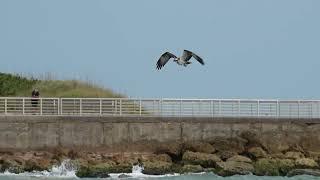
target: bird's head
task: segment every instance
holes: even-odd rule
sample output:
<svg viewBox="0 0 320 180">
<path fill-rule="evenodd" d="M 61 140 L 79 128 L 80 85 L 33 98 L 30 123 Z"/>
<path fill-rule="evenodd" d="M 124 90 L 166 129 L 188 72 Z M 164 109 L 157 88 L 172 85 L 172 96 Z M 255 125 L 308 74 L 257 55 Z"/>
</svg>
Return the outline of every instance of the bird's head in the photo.
<svg viewBox="0 0 320 180">
<path fill-rule="evenodd" d="M 175 63 L 176 62 L 181 58 L 177 57 L 179 58 L 174 58 Z"/>
</svg>

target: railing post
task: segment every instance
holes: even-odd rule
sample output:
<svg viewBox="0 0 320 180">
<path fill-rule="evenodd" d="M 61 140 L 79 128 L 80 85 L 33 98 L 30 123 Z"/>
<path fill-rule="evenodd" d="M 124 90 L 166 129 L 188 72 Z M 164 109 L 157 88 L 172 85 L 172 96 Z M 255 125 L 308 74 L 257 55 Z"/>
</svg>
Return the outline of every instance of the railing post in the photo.
<svg viewBox="0 0 320 180">
<path fill-rule="evenodd" d="M 159 99 L 158 102 L 158 107 L 157 111 L 159 116 L 163 115 L 161 113 L 161 99 Z"/>
<path fill-rule="evenodd" d="M 214 117 L 214 107 L 213 100 L 210 100 L 210 107 L 211 113 L 211 117 Z"/>
<path fill-rule="evenodd" d="M 164 100 L 160 99 L 159 101 L 159 105 L 160 111 L 159 110 L 160 116 L 163 116 L 162 111 L 162 106 L 163 102 L 162 101 Z"/>
<path fill-rule="evenodd" d="M 25 112 L 25 98 L 23 98 L 22 101 L 22 113 L 24 116 Z"/>
<path fill-rule="evenodd" d="M 79 103 L 80 110 L 79 113 L 80 111 L 80 116 L 82 116 L 82 99 L 81 97 L 79 101 L 80 105 Z"/>
<path fill-rule="evenodd" d="M 116 106 L 118 106 L 117 99 L 113 99 L 112 101 L 112 105 L 113 111 L 112 109 L 113 115 L 117 115 L 118 111 L 118 107 Z"/>
<path fill-rule="evenodd" d="M 192 101 L 192 117 L 194 117 L 194 101 L 192 99 L 191 103 Z"/>
<path fill-rule="evenodd" d="M 319 101 L 315 102 L 317 103 L 317 116 L 315 117 L 319 118 Z"/>
<path fill-rule="evenodd" d="M 156 106 L 154 105 L 156 104 L 155 101 L 157 100 L 153 100 L 152 103 L 152 114 L 155 114 L 156 110 Z"/>
<path fill-rule="evenodd" d="M 276 106 L 277 110 L 277 118 L 281 117 L 280 116 L 280 104 L 278 99 L 277 102 L 277 106 L 276 104 L 277 108 Z"/>
<path fill-rule="evenodd" d="M 120 99 L 119 102 L 119 107 L 120 105 L 119 110 L 119 114 L 122 115 L 122 99 Z"/>
<path fill-rule="evenodd" d="M 218 106 L 219 110 L 218 112 L 219 116 L 222 116 L 221 111 L 222 106 L 221 108 L 222 104 L 221 100 L 219 100 L 219 108 Z"/>
<path fill-rule="evenodd" d="M 299 99 L 297 104 L 298 106 L 298 119 L 300 114 L 300 112 L 299 114 L 300 108 L 300 102 Z"/>
<path fill-rule="evenodd" d="M 240 110 L 241 112 L 240 105 L 240 98 L 238 101 L 238 117 L 240 117 Z"/>
<path fill-rule="evenodd" d="M 142 113 L 142 100 L 140 98 L 139 103 L 139 114 L 141 117 Z"/>
<path fill-rule="evenodd" d="M 40 98 L 40 115 L 44 114 L 43 113 L 42 111 L 43 109 L 43 100 L 44 99 Z"/>
<path fill-rule="evenodd" d="M 64 114 L 63 113 L 63 98 L 60 98 L 60 115 Z"/>
<path fill-rule="evenodd" d="M 5 100 L 4 104 L 5 102 L 5 107 L 4 112 L 5 110 L 5 115 L 7 115 L 7 108 L 8 110 L 7 105 L 7 98 L 3 99 Z"/>
<path fill-rule="evenodd" d="M 180 110 L 179 114 L 181 115 L 179 115 L 181 118 L 182 114 L 182 97 L 180 100 L 180 107 L 179 107 L 180 109 L 179 112 Z"/>
<path fill-rule="evenodd" d="M 57 107 L 57 114 L 58 116 L 60 112 L 59 107 L 60 109 L 59 100 L 59 99 L 54 99 L 54 105 L 55 103 L 54 111 L 54 115 L 56 111 L 56 105 Z M 57 100 L 57 102 L 55 101 Z"/>
<path fill-rule="evenodd" d="M 260 102 L 261 101 L 257 100 L 257 116 L 260 117 Z"/>
<path fill-rule="evenodd" d="M 196 116 L 202 115 L 201 114 L 201 100 L 197 100 L 196 103 Z"/>
<path fill-rule="evenodd" d="M 99 113 L 101 117 L 102 114 L 102 99 L 100 99 L 99 104 Z"/>
<path fill-rule="evenodd" d="M 313 110 L 312 105 L 311 103 L 311 113 L 310 111 L 311 115 L 311 119 L 313 115 Z"/>
</svg>

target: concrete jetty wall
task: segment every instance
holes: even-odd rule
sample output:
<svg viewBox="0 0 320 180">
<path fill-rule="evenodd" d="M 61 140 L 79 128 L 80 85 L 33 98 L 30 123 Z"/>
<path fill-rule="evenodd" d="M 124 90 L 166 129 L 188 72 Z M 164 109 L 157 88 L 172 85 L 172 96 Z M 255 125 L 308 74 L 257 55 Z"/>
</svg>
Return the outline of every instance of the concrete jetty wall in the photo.
<svg viewBox="0 0 320 180">
<path fill-rule="evenodd" d="M 28 116 L 0 116 L 0 150 L 27 150 L 48 149 L 60 147 L 69 148 L 76 148 L 92 150 L 101 149 L 107 150 L 111 152 L 116 151 L 154 151 L 161 146 L 180 143 L 184 142 L 203 141 L 211 142 L 218 138 L 229 139 L 243 139 L 244 135 L 248 141 L 249 138 L 258 140 L 267 151 L 275 153 L 285 151 L 291 148 L 301 148 L 308 151 L 316 152 L 320 152 L 320 119 L 271 119 L 265 118 L 261 119 L 253 118 L 169 118 L 141 117 L 65 117 L 58 116 L 54 117 Z"/>
</svg>

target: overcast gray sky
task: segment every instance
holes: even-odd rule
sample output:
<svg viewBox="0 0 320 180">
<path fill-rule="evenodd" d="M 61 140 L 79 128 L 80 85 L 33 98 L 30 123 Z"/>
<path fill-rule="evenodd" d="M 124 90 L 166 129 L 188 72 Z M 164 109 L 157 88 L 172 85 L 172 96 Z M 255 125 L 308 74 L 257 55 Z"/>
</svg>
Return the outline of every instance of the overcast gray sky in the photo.
<svg viewBox="0 0 320 180">
<path fill-rule="evenodd" d="M 7 72 L 41 74 L 50 72 L 58 78 L 88 79 L 109 88 L 132 97 L 221 98 L 275 98 L 290 99 L 305 98 L 320 99 L 320 0 L 270 0 L 266 1 L 248 0 L 163 0 L 159 1 L 141 0 L 130 1 L 118 0 L 111 1 L 58 0 L 54 1 L 44 0 L 0 0 L 0 71 Z M 187 68 L 169 62 L 161 71 L 157 71 L 155 64 L 161 54 L 167 50 L 180 56 L 184 48 L 194 51 L 205 60 L 205 67 L 195 62 Z"/>
</svg>

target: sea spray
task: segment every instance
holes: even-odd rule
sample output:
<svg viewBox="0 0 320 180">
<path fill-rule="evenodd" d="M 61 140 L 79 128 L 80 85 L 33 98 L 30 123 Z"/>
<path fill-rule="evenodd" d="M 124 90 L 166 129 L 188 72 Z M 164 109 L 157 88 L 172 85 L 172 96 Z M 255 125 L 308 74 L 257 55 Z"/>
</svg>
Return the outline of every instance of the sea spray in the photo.
<svg viewBox="0 0 320 180">
<path fill-rule="evenodd" d="M 47 171 L 37 171 L 20 173 L 18 174 L 12 173 L 6 170 L 3 174 L 3 175 L 8 176 L 17 176 L 36 177 L 63 177 L 68 178 L 77 177 L 76 174 L 76 169 L 69 159 L 65 159 L 60 165 L 56 165 L 51 168 L 51 170 Z"/>
<path fill-rule="evenodd" d="M 127 177 L 132 177 L 137 178 L 144 177 L 148 176 L 142 173 L 142 172 L 144 168 L 142 165 L 133 165 L 132 168 L 132 173 L 111 173 L 109 174 L 111 178 Z"/>
<path fill-rule="evenodd" d="M 76 170 L 75 166 L 71 163 L 70 159 L 66 159 L 68 160 L 64 160 L 59 166 L 53 166 L 50 172 L 49 172 L 51 176 L 68 177 L 76 177 Z"/>
<path fill-rule="evenodd" d="M 132 168 L 132 174 L 142 174 L 142 172 L 144 169 L 145 168 L 141 165 L 134 165 Z"/>
</svg>

